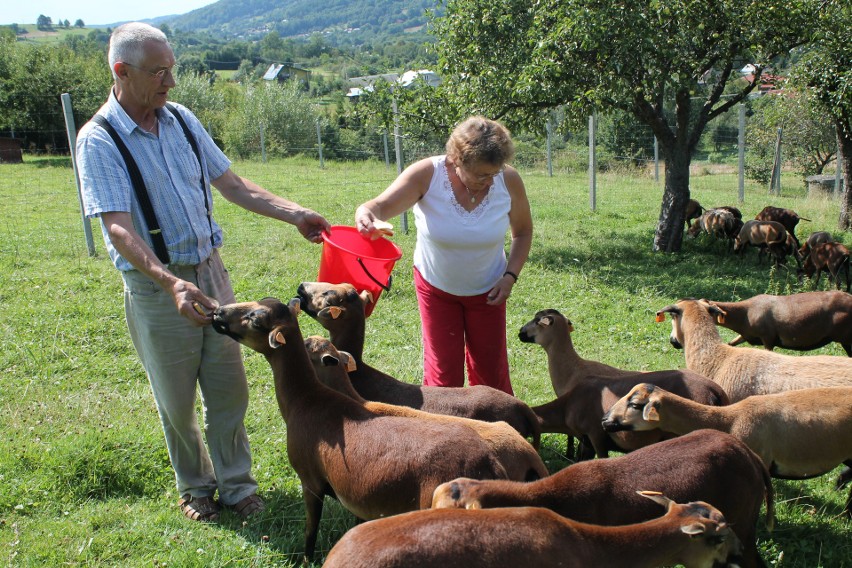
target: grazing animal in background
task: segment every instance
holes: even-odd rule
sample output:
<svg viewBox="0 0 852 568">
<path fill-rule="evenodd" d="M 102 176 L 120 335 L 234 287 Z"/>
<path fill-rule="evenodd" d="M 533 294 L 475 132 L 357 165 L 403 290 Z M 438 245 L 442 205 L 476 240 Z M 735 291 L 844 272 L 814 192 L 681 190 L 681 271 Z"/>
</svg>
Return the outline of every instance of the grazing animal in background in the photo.
<svg viewBox="0 0 852 568">
<path fill-rule="evenodd" d="M 367 400 L 405 406 L 428 412 L 494 422 L 503 420 L 508 423 L 526 438 L 530 438 L 534 447 L 538 448 L 541 434 L 538 419 L 527 404 L 512 395 L 484 385 L 478 385 L 461 388 L 432 387 L 405 383 L 369 365 L 363 358 L 366 325 L 365 305 L 373 299 L 368 292 L 358 293 L 351 284 L 332 284 L 321 282 L 303 282 L 298 286 L 297 295 L 301 300 L 304 311 L 327 330 L 335 347 L 349 353 L 354 357 L 357 368 L 349 376 L 356 391 Z"/>
<path fill-rule="evenodd" d="M 833 342 L 841 343 L 848 356 L 852 357 L 852 295 L 838 291 L 818 291 L 784 295 L 772 295 L 762 294 L 739 302 L 723 302 L 715 301 L 709 302 L 724 313 L 714 321 L 718 324 L 740 334 L 727 344 L 734 346 L 746 342 L 755 345 L 762 345 L 770 351 L 777 347 L 801 351 L 817 349 Z"/>
<path fill-rule="evenodd" d="M 834 282 L 835 286 L 839 291 L 841 284 L 840 275 L 844 276 L 846 281 L 846 293 L 852 291 L 850 277 L 850 250 L 842 244 L 835 242 L 818 244 L 810 250 L 810 254 L 806 258 L 800 273 L 811 278 L 816 271 L 816 279 L 813 286 L 818 285 L 823 270 L 828 271 L 830 280 Z"/>
<path fill-rule="evenodd" d="M 725 312 L 706 300 L 685 299 L 657 311 L 657 322 L 665 321 L 665 314 L 670 314 L 672 319 L 670 341 L 674 347 L 683 349 L 687 368 L 696 372 L 718 383 L 728 394 L 732 402 L 737 402 L 749 396 L 818 387 L 852 387 L 852 358 L 823 355 L 805 356 L 795 356 L 757 349 L 745 349 L 729 346 L 722 340 L 714 320 L 725 317 Z"/>
<path fill-rule="evenodd" d="M 392 416 L 404 416 L 432 422 L 457 423 L 467 426 L 476 431 L 493 450 L 504 467 L 509 479 L 519 479 L 528 481 L 548 476 L 549 472 L 536 450 L 513 428 L 505 422 L 488 422 L 453 416 L 429 413 L 408 407 L 364 400 L 354 389 L 348 377 L 348 373 L 355 370 L 355 360 L 347 353 L 338 351 L 329 340 L 318 336 L 312 336 L 305 339 L 305 345 L 313 367 L 322 383 L 360 402 L 369 410 L 379 415 Z"/>
<path fill-rule="evenodd" d="M 769 253 L 774 257 L 776 266 L 785 263 L 787 251 L 787 232 L 783 225 L 777 222 L 752 220 L 744 223 L 734 241 L 733 252 L 743 254 L 748 246 L 758 247 L 758 263 L 760 263 L 764 254 Z"/>
<path fill-rule="evenodd" d="M 214 309 L 213 329 L 264 355 L 272 368 L 277 403 L 287 426 L 287 456 L 301 483 L 306 512 L 305 557 L 309 561 L 314 553 L 324 496 L 334 496 L 357 518 L 367 520 L 429 507 L 434 489 L 445 480 L 464 475 L 480 478 L 506 478 L 507 474 L 493 450 L 473 429 L 460 424 L 438 423 L 403 417 L 377 415 L 359 402 L 323 385 L 316 376 L 298 325 L 299 299 L 284 304 L 273 297 L 259 301 L 224 305 Z"/>
<path fill-rule="evenodd" d="M 686 228 L 689 229 L 691 220 L 700 218 L 704 210 L 704 209 L 697 200 L 693 199 L 689 199 L 686 206 L 685 213 L 685 220 Z"/>
<path fill-rule="evenodd" d="M 718 509 L 705 502 L 678 504 L 657 492 L 643 491 L 641 495 L 665 508 L 665 515 L 637 524 L 613 527 L 584 524 L 558 515 L 547 509 L 531 507 L 482 510 L 441 509 L 417 512 L 363 524 L 349 530 L 329 552 L 324 568 L 399 568 L 418 567 L 467 568 L 516 568 L 522 565 L 549 568 L 612 568 L 625 566 L 625 558 L 633 568 L 681 564 L 689 568 L 708 568 L 712 566 L 739 566 L 741 545 L 729 522 Z"/>
<path fill-rule="evenodd" d="M 820 244 L 827 243 L 836 242 L 833 236 L 829 233 L 825 231 L 817 231 L 812 233 L 809 236 L 801 246 L 799 250 L 799 257 L 803 260 L 809 256 L 810 250 Z"/>
<path fill-rule="evenodd" d="M 613 406 L 601 422 L 607 431 L 643 431 L 661 429 L 681 434 L 704 428 L 711 428 L 729 433 L 741 440 L 758 455 L 773 477 L 785 479 L 808 479 L 828 473 L 840 464 L 852 466 L 852 387 L 835 387 L 804 389 L 764 395 L 754 395 L 726 407 L 712 407 L 696 403 L 644 382 L 637 386 Z M 843 511 L 852 518 L 852 489 Z"/>
<path fill-rule="evenodd" d="M 548 508 L 561 515 L 578 521 L 603 525 L 623 525 L 653 518 L 656 514 L 654 506 L 635 494 L 638 487 L 652 487 L 679 502 L 699 500 L 713 502 L 724 515 L 743 544 L 743 567 L 764 566 L 756 544 L 757 526 L 762 504 L 766 504 L 766 527 L 774 525 L 774 492 L 768 472 L 758 456 L 741 441 L 726 433 L 706 429 L 655 444 L 622 456 L 582 462 L 567 467 L 546 478 L 528 483 L 458 479 L 442 484 L 434 492 L 432 508 L 478 509 L 533 506 Z"/>
<path fill-rule="evenodd" d="M 724 240 L 731 240 L 735 239 L 743 225 L 742 219 L 738 218 L 729 210 L 720 208 L 710 209 L 705 211 L 698 220 L 688 231 L 688 235 L 695 237 L 702 231 L 717 239 Z"/>
<path fill-rule="evenodd" d="M 782 224 L 785 228 L 796 240 L 798 249 L 798 240 L 795 235 L 795 229 L 799 221 L 809 221 L 811 220 L 799 216 L 796 212 L 790 209 L 771 206 L 767 206 L 756 215 L 755 219 L 759 221 L 773 221 Z"/>
</svg>

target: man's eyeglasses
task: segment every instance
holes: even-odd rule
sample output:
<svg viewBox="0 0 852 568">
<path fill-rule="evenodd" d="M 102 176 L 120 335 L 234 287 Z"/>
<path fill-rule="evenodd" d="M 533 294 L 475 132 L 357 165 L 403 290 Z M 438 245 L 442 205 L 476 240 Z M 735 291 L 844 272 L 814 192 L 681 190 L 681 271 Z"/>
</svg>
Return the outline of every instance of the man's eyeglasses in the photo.
<svg viewBox="0 0 852 568">
<path fill-rule="evenodd" d="M 178 69 L 177 65 L 173 65 L 172 67 L 167 67 L 159 69 L 155 71 L 150 70 L 127 62 L 123 62 L 124 64 L 147 73 L 153 77 L 155 77 L 161 81 L 164 80 L 166 75 L 169 74 L 174 77 Z"/>
</svg>

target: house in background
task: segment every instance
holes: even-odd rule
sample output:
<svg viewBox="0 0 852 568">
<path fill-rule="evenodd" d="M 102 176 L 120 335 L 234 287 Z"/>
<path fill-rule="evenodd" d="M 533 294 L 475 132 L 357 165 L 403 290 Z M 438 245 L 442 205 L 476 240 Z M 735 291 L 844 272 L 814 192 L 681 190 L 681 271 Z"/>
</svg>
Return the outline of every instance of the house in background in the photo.
<svg viewBox="0 0 852 568">
<path fill-rule="evenodd" d="M 783 92 L 782 84 L 786 81 L 786 77 L 776 75 L 771 73 L 771 69 L 765 67 L 759 78 L 759 83 L 756 90 L 751 93 L 750 98 L 759 97 L 768 94 L 778 94 Z M 753 64 L 748 64 L 740 70 L 741 76 L 750 83 L 755 82 L 755 76 L 757 69 Z"/>
<path fill-rule="evenodd" d="M 356 77 L 352 78 L 348 80 L 350 87 L 346 95 L 351 101 L 356 102 L 361 95 L 372 91 L 376 82 L 380 80 L 384 80 L 392 85 L 398 85 L 403 88 L 409 88 L 413 86 L 420 80 L 424 81 L 428 86 L 433 87 L 440 85 L 441 81 L 440 77 L 434 72 L 427 70 L 418 70 L 414 71 L 408 71 L 400 75 L 393 73 Z"/>
<path fill-rule="evenodd" d="M 276 81 L 281 82 L 291 80 L 295 80 L 300 82 L 305 86 L 309 86 L 311 71 L 307 69 L 291 63 L 283 64 L 271 64 L 263 76 L 263 79 L 267 81 Z"/>
</svg>

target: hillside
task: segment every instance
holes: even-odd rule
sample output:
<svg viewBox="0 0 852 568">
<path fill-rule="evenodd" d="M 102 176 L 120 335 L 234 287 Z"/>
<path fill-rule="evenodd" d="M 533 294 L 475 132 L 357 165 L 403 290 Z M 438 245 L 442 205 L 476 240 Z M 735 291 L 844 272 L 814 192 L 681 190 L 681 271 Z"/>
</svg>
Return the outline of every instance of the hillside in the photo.
<svg viewBox="0 0 852 568">
<path fill-rule="evenodd" d="M 221 0 L 215 3 L 179 16 L 164 19 L 167 24 L 176 29 L 194 32 L 205 32 L 220 38 L 233 38 L 256 39 L 272 31 L 277 31 L 281 37 L 290 38 L 320 33 L 330 37 L 371 39 L 375 37 L 393 36 L 420 31 L 427 22 L 426 9 L 436 9 L 438 0 L 328 0 L 321 2 L 310 0 Z"/>
</svg>

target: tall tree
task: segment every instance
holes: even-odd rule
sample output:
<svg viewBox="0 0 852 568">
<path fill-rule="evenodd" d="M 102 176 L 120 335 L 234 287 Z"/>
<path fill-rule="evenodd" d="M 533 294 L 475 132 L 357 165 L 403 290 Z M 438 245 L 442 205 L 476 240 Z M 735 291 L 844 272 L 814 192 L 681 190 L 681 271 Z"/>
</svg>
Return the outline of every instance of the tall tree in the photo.
<svg viewBox="0 0 852 568">
<path fill-rule="evenodd" d="M 815 36 L 806 55 L 795 69 L 793 77 L 833 120 L 846 191 L 842 201 L 838 224 L 840 230 L 852 231 L 852 42 L 849 37 L 852 26 L 852 6 L 847 0 L 826 0 L 819 24 L 814 27 Z"/>
<path fill-rule="evenodd" d="M 756 87 L 764 65 L 805 40 L 818 0 L 717 0 L 713 2 L 690 0 L 545 0 L 531 3 L 527 0 L 446 0 L 446 14 L 433 21 L 444 79 L 456 104 L 494 116 L 541 124 L 541 110 L 567 105 L 576 115 L 615 109 L 631 113 L 654 132 L 665 160 L 665 188 L 653 245 L 654 251 L 678 251 L 681 245 L 684 214 L 689 195 L 689 168 L 694 151 L 708 122 L 738 104 Z M 751 62 L 758 64 L 755 81 L 721 97 L 741 66 Z M 664 110 L 673 106 L 673 117 Z"/>
</svg>

